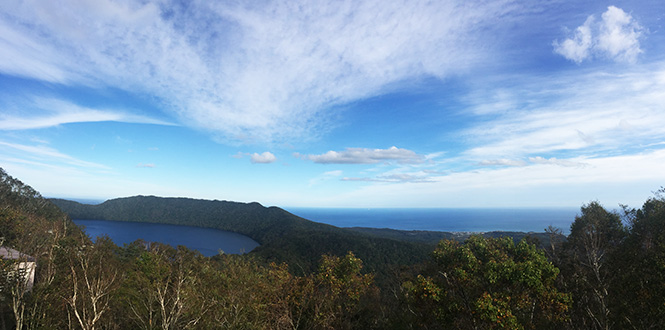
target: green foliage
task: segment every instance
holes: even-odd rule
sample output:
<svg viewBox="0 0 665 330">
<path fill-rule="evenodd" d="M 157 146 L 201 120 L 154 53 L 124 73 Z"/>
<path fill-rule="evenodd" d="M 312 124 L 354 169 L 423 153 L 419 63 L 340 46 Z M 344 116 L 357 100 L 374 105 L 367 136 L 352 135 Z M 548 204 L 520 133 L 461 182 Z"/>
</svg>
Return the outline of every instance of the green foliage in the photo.
<svg viewBox="0 0 665 330">
<path fill-rule="evenodd" d="M 654 197 L 646 201 L 640 209 L 625 209 L 626 215 L 629 220 L 629 235 L 621 246 L 616 252 L 616 264 L 612 266 L 612 271 L 616 273 L 617 277 L 611 291 L 612 296 L 617 298 L 610 301 L 610 306 L 613 311 L 613 320 L 618 328 L 659 329 L 665 328 L 665 195 L 665 191 L 662 187 Z"/>
<path fill-rule="evenodd" d="M 608 329 L 612 327 L 613 321 L 612 309 L 610 307 L 611 301 L 620 297 L 613 298 L 611 294 L 611 288 L 615 283 L 616 278 L 619 273 L 616 267 L 616 254 L 626 236 L 626 231 L 618 214 L 606 210 L 597 202 L 592 202 L 581 208 L 581 215 L 576 217 L 571 226 L 571 232 L 564 246 L 565 255 L 560 267 L 564 270 L 565 278 L 565 289 L 572 293 L 574 302 L 573 323 L 581 327 L 589 329 Z"/>
<path fill-rule="evenodd" d="M 422 326 L 434 327 L 438 323 L 442 328 L 450 327 L 474 329 L 478 328 L 491 329 L 495 328 L 532 329 L 550 327 L 565 320 L 570 298 L 567 294 L 559 292 L 554 286 L 558 271 L 535 246 L 523 240 L 516 244 L 511 238 L 488 239 L 478 236 L 471 236 L 464 244 L 454 241 L 442 240 L 433 254 L 433 265 L 428 276 L 419 276 L 416 281 L 405 284 L 415 308 L 420 309 L 419 320 L 423 322 Z M 434 316 L 428 320 L 428 314 Z"/>
</svg>

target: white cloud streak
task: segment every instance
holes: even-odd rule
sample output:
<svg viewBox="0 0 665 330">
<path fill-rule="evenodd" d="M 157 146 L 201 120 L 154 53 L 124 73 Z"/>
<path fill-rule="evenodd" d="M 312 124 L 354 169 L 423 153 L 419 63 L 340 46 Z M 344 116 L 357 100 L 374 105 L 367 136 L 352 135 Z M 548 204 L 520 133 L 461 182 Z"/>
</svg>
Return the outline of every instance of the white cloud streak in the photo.
<svg viewBox="0 0 665 330">
<path fill-rule="evenodd" d="M 139 115 L 114 110 L 100 109 L 96 109 L 88 107 L 83 107 L 70 102 L 57 99 L 37 99 L 30 104 L 22 104 L 21 107 L 29 108 L 33 109 L 32 114 L 19 116 L 6 114 L 0 114 L 0 130 L 17 130 L 38 129 L 74 123 L 95 122 L 113 121 L 118 122 L 151 124 L 166 125 L 173 125 L 172 123 Z"/>
<path fill-rule="evenodd" d="M 343 151 L 329 151 L 320 155 L 306 155 L 301 157 L 317 163 L 322 164 L 374 164 L 384 162 L 411 163 L 419 163 L 423 162 L 425 157 L 417 154 L 413 151 L 393 146 L 393 147 L 386 149 L 349 148 Z"/>
<path fill-rule="evenodd" d="M 484 166 L 524 166 L 528 164 L 524 161 L 522 160 L 502 159 L 496 159 L 492 160 L 484 160 L 479 163 L 479 165 Z"/>
<path fill-rule="evenodd" d="M 343 171 L 339 170 L 334 170 L 332 171 L 328 171 L 321 174 L 309 180 L 309 186 L 311 187 L 336 178 L 340 177 L 343 173 Z"/>
<path fill-rule="evenodd" d="M 226 141 L 270 141 L 307 136 L 326 128 L 326 109 L 354 100 L 384 93 L 396 83 L 428 76 L 445 77 L 468 69 L 484 58 L 487 46 L 479 32 L 510 10 L 509 1 L 479 2 L 470 7 L 467 2 L 447 1 L 355 1 L 345 2 L 309 1 L 301 3 L 276 1 L 254 2 L 212 2 L 208 1 L 162 2 L 91 0 L 49 2 L 27 1 L 2 1 L 0 23 L 0 73 L 67 85 L 109 86 L 159 97 L 184 123 L 208 131 Z"/>
<path fill-rule="evenodd" d="M 578 64 L 594 57 L 605 57 L 620 62 L 635 62 L 638 55 L 643 52 L 640 47 L 640 39 L 643 29 L 639 23 L 635 21 L 631 15 L 614 6 L 609 6 L 606 12 L 601 15 L 601 20 L 597 21 L 593 15 L 588 17 L 584 24 L 574 29 L 573 36 L 562 41 L 557 40 L 553 42 L 555 52 Z"/>
<path fill-rule="evenodd" d="M 91 162 L 83 161 L 62 153 L 52 148 L 44 146 L 32 146 L 1 141 L 0 142 L 0 153 L 4 153 L 6 155 L 17 154 L 23 159 L 28 158 L 39 161 L 62 163 L 77 166 L 75 167 L 88 168 L 102 170 L 109 170 L 107 166 Z"/>
</svg>

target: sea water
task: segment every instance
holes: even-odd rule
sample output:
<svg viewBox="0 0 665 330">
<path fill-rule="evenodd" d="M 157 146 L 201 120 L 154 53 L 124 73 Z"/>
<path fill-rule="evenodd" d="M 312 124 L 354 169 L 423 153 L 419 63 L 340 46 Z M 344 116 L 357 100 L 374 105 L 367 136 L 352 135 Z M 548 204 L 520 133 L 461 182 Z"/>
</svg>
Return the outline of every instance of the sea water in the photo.
<svg viewBox="0 0 665 330">
<path fill-rule="evenodd" d="M 459 232 L 513 231 L 532 232 L 542 232 L 549 226 L 558 227 L 565 234 L 569 233 L 570 226 L 580 212 L 579 208 L 521 208 L 517 209 L 501 208 L 393 208 L 304 208 L 292 207 L 285 210 L 306 219 L 342 227 L 358 227 L 387 228 L 403 230 L 417 230 Z"/>
</svg>

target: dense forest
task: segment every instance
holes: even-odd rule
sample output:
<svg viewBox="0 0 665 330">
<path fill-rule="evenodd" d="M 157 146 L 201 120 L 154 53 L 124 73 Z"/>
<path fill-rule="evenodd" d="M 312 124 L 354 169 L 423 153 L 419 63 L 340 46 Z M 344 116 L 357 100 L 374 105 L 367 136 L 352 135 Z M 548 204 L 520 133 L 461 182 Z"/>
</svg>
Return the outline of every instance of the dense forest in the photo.
<svg viewBox="0 0 665 330">
<path fill-rule="evenodd" d="M 256 235 L 244 231 L 243 226 L 223 228 L 246 234 L 263 245 L 255 252 L 244 255 L 220 255 L 208 258 L 185 248 L 138 241 L 120 248 L 104 236 L 93 241 L 74 225 L 69 216 L 34 190 L 0 169 L 0 236 L 4 246 L 11 247 L 35 258 L 38 264 L 34 286 L 28 290 L 18 260 L 3 259 L 0 268 L 0 320 L 3 329 L 441 329 L 665 329 L 665 191 L 661 189 L 638 209 L 624 208 L 621 213 L 609 212 L 597 201 L 583 206 L 565 238 L 557 228 L 546 229 L 551 238 L 544 242 L 531 235 L 517 241 L 510 237 L 494 238 L 472 235 L 464 240 L 442 239 L 435 246 L 427 242 L 409 242 L 385 237 L 385 233 L 363 233 L 307 222 L 276 208 L 264 208 L 257 204 L 235 205 L 265 212 Z M 378 265 L 382 258 L 373 255 L 386 254 L 385 261 L 392 267 L 381 268 L 383 280 L 377 282 L 376 266 L 371 270 L 365 257 Z M 252 221 L 239 215 L 225 214 L 228 224 Z M 299 252 L 303 250 L 324 251 L 312 262 Z M 298 260 L 308 267 L 295 267 L 280 260 Z M 176 213 L 165 206 L 165 213 L 152 216 L 165 218 Z M 131 211 L 140 214 L 147 210 L 137 203 Z M 175 205 L 182 199 L 163 199 L 164 204 Z M 334 246 L 354 247 L 344 251 L 333 250 Z M 289 249 L 279 254 L 273 248 L 285 246 Z M 202 221 L 201 226 L 220 228 Z M 151 196 L 136 200 L 151 201 Z"/>
</svg>

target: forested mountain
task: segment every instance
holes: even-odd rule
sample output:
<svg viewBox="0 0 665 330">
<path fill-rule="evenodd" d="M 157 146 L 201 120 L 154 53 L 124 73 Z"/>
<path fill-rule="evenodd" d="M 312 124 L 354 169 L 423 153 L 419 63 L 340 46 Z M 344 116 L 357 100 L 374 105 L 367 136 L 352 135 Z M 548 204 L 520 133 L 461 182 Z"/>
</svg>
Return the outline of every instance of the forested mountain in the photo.
<svg viewBox="0 0 665 330">
<path fill-rule="evenodd" d="M 72 219 L 89 219 L 174 224 L 213 228 L 235 232 L 248 236 L 263 245 L 277 237 L 293 231 L 320 231 L 327 232 L 340 231 L 340 229 L 332 226 L 306 220 L 277 207 L 265 207 L 258 203 L 243 203 L 213 200 L 205 200 L 185 198 L 167 198 L 151 196 L 135 196 L 108 200 L 98 205 L 82 204 L 77 202 L 59 199 L 51 199 L 52 202 L 69 215 Z"/>
<path fill-rule="evenodd" d="M 352 251 L 363 260 L 368 271 L 375 272 L 382 276 L 398 265 L 409 265 L 424 261 L 436 243 L 409 242 L 371 235 L 329 225 L 306 220 L 277 207 L 265 207 L 257 203 L 245 203 L 191 199 L 187 198 L 165 198 L 150 196 L 137 196 L 124 198 L 113 199 L 97 205 L 84 204 L 60 199 L 50 200 L 74 219 L 91 219 L 176 224 L 213 228 L 240 233 L 249 237 L 262 244 L 251 253 L 269 261 L 289 263 L 295 273 L 308 273 L 314 270 L 322 254 L 345 255 L 348 251 Z"/>
</svg>

